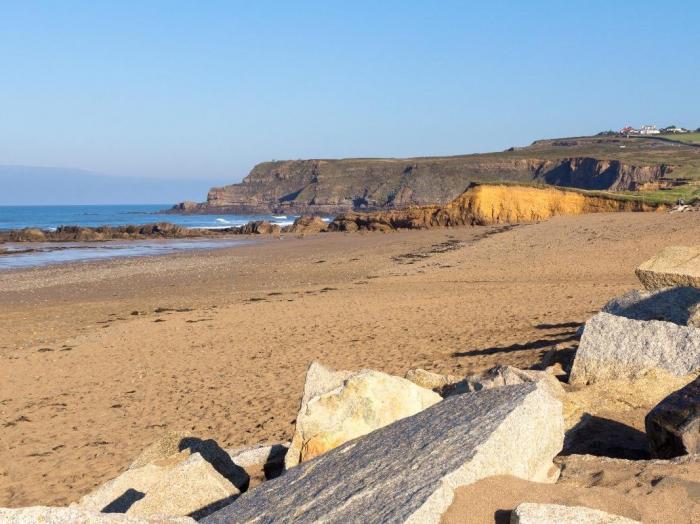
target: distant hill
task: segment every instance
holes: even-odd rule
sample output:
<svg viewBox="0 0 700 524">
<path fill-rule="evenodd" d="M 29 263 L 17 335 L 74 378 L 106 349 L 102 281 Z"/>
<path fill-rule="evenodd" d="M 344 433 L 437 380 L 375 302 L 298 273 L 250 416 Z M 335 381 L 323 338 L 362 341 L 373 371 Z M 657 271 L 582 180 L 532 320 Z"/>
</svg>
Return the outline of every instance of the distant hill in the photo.
<svg viewBox="0 0 700 524">
<path fill-rule="evenodd" d="M 218 180 L 204 179 L 163 179 L 110 176 L 82 170 L 65 168 L 0 165 L 0 205 L 58 205 L 81 204 L 164 204 L 185 198 L 200 199 L 204 197 L 207 188 L 222 182 Z"/>
<path fill-rule="evenodd" d="M 211 188 L 206 203 L 184 202 L 174 207 L 173 212 L 194 213 L 300 213 L 335 214 L 349 211 L 394 209 L 414 205 L 445 204 L 460 195 L 473 183 L 508 183 L 544 185 L 640 194 L 651 201 L 672 202 L 679 198 L 690 199 L 700 196 L 700 147 L 671 141 L 617 136 L 582 137 L 538 141 L 527 147 L 510 149 L 502 152 L 445 157 L 324 159 L 278 161 L 258 164 L 241 183 Z"/>
</svg>

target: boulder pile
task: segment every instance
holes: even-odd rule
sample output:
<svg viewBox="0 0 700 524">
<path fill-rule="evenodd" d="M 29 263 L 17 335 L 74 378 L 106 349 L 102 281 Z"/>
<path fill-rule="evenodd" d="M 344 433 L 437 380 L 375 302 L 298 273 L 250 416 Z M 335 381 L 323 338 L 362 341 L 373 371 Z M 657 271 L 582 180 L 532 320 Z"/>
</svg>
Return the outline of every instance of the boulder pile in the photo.
<svg viewBox="0 0 700 524">
<path fill-rule="evenodd" d="M 574 384 L 585 384 L 615 378 L 635 378 L 653 372 L 681 377 L 700 372 L 700 292 L 700 288 L 687 286 L 700 282 L 694 277 L 700 274 L 700 250 L 696 253 L 695 248 L 670 247 L 638 267 L 636 273 L 648 291 L 633 291 L 612 300 L 596 315 L 586 323 L 571 371 L 570 382 Z"/>
<path fill-rule="evenodd" d="M 579 385 L 615 379 L 632 379 L 650 375 L 658 376 L 658 381 L 669 375 L 688 379 L 689 384 L 664 399 L 646 415 L 645 426 L 651 454 L 659 458 L 670 458 L 686 454 L 700 453 L 700 344 L 700 247 L 673 246 L 665 249 L 656 256 L 640 265 L 635 272 L 647 290 L 634 290 L 612 300 L 596 315 L 586 322 L 570 374 L 569 383 Z"/>
</svg>

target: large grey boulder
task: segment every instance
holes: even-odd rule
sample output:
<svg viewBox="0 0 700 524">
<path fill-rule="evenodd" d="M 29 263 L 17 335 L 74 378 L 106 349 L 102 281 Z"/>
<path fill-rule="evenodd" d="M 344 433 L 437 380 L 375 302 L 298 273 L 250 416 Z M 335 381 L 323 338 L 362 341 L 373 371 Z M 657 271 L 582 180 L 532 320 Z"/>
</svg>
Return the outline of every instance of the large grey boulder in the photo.
<svg viewBox="0 0 700 524">
<path fill-rule="evenodd" d="M 357 522 L 368 523 L 391 522 L 436 523 L 451 503 L 455 489 L 489 476 L 510 475 L 536 481 L 554 481 L 556 477 L 552 459 L 562 449 L 564 430 L 561 402 L 551 396 L 536 382 L 453 396 L 419 413 L 344 444 L 315 459 L 288 470 L 285 474 L 243 495 L 231 505 L 205 518 L 206 524 L 255 522 L 260 524 L 274 522 Z"/>
<path fill-rule="evenodd" d="M 671 287 L 687 286 L 700 287 L 700 246 L 670 246 L 663 250 L 657 255 L 641 264 L 636 270 L 636 275 L 647 289 L 653 290 Z"/>
<path fill-rule="evenodd" d="M 101 513 L 74 507 L 57 507 L 35 506 L 20 508 L 0 508 L 0 521 L 4 524 L 124 524 L 195 524 L 195 520 L 188 517 L 179 517 L 157 516 L 146 518 L 115 513 Z"/>
<path fill-rule="evenodd" d="M 612 379 L 631 379 L 639 377 L 651 371 L 659 371 L 676 376 L 685 376 L 700 369 L 700 329 L 682 326 L 670 322 L 658 321 L 639 321 L 602 312 L 588 320 L 576 353 L 569 380 L 573 384 L 583 384 Z"/>
<path fill-rule="evenodd" d="M 670 322 L 683 326 L 700 327 L 700 289 L 689 287 L 678 287 L 654 291 L 634 290 L 613 299 L 606 304 L 602 310 L 604 312 L 636 320 L 658 320 Z"/>
<path fill-rule="evenodd" d="M 511 514 L 511 524 L 642 524 L 638 521 L 593 509 L 579 506 L 570 506 L 554 504 L 521 503 Z"/>
<path fill-rule="evenodd" d="M 352 439 L 368 433 L 402 418 L 413 415 L 442 400 L 438 394 L 428 389 L 420 387 L 405 379 L 372 370 L 364 370 L 354 373 L 323 371 L 329 373 L 327 381 L 318 381 L 318 368 L 313 366 L 310 370 L 312 386 L 306 386 L 301 408 L 297 415 L 294 435 L 285 459 L 285 465 L 287 469 L 324 453 Z M 340 377 L 345 377 L 341 384 L 333 389 L 328 390 L 328 386 L 334 385 Z"/>
<path fill-rule="evenodd" d="M 687 454 L 700 453 L 700 375 L 689 384 L 665 398 L 650 411 L 645 418 L 645 427 L 653 457 L 666 459 Z"/>
</svg>

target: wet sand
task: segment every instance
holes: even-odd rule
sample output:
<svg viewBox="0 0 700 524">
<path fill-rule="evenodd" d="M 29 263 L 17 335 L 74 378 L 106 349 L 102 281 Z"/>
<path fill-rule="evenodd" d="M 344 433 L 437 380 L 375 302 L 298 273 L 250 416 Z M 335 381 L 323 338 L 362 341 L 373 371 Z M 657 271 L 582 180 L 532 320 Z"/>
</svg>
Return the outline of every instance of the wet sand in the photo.
<svg viewBox="0 0 700 524">
<path fill-rule="evenodd" d="M 141 449 L 167 430 L 190 430 L 225 447 L 290 439 L 306 368 L 315 358 L 332 367 L 350 369 L 369 367 L 401 375 L 414 366 L 452 374 L 465 374 L 503 363 L 526 367 L 537 364 L 548 349 L 557 348 L 557 359 L 564 364 L 572 357 L 576 328 L 612 297 L 639 285 L 634 275 L 635 266 L 669 244 L 695 244 L 700 236 L 699 214 L 619 213 L 556 218 L 542 223 L 512 227 L 470 227 L 380 234 L 327 234 L 264 240 L 253 245 L 218 250 L 0 272 L 0 506 L 70 503 L 124 469 Z M 649 399 L 619 419 L 639 433 Z"/>
</svg>

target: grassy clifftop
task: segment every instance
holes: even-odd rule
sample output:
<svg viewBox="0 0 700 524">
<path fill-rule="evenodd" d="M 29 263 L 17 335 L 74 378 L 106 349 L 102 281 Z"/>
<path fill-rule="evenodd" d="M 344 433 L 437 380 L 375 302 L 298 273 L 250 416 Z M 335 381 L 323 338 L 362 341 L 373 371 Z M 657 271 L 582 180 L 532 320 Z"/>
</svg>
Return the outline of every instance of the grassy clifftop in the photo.
<svg viewBox="0 0 700 524">
<path fill-rule="evenodd" d="M 204 213 L 229 212 L 324 213 L 334 214 L 356 210 L 377 210 L 398 209 L 415 205 L 445 204 L 455 199 L 474 183 L 512 183 L 524 185 L 545 185 L 611 192 L 623 199 L 642 199 L 653 203 L 674 202 L 679 198 L 691 200 L 700 196 L 700 148 L 693 144 L 668 140 L 606 136 L 540 140 L 525 148 L 513 148 L 504 152 L 443 157 L 323 159 L 266 162 L 257 165 L 241 183 L 211 189 L 206 203 L 179 207 L 181 212 Z"/>
</svg>

